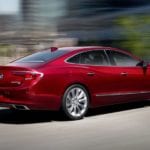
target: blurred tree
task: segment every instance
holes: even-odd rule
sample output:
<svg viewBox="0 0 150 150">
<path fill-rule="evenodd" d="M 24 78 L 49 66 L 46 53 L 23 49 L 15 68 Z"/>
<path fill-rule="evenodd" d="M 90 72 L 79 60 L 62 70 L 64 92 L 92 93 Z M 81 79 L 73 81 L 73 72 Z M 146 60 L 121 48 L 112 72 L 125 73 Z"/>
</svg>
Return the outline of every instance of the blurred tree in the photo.
<svg viewBox="0 0 150 150">
<path fill-rule="evenodd" d="M 145 16 L 139 15 L 141 16 L 137 15 L 139 16 L 126 16 L 122 17 L 117 20 L 117 24 L 123 28 L 123 32 L 122 33 L 124 37 L 125 40 L 122 42 L 121 43 L 123 47 L 128 49 L 132 51 L 133 53 L 137 54 L 137 55 L 145 58 L 146 57 L 148 58 L 150 54 L 150 29 L 149 31 L 150 23 L 150 16 L 148 15 L 143 15 Z"/>
</svg>

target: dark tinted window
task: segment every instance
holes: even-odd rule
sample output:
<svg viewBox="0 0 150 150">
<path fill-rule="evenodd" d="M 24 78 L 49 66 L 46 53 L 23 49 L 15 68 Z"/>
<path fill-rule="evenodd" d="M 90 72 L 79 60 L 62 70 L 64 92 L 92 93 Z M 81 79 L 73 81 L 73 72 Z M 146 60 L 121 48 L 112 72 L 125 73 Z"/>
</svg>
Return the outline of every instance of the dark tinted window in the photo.
<svg viewBox="0 0 150 150">
<path fill-rule="evenodd" d="M 69 59 L 68 62 L 75 63 L 85 64 L 94 65 L 108 65 L 107 57 L 106 56 L 104 51 L 100 50 L 101 51 L 95 50 L 97 51 L 90 51 L 79 54 Z"/>
<path fill-rule="evenodd" d="M 67 51 L 61 50 L 59 50 L 52 52 L 50 50 L 46 50 L 44 51 L 38 52 L 31 55 L 29 55 L 25 57 L 15 61 L 16 62 L 26 63 L 27 62 L 36 62 L 34 63 L 39 62 L 44 62 L 52 60 L 57 58 L 61 56 L 66 53 L 67 53 Z"/>
<path fill-rule="evenodd" d="M 80 63 L 80 58 L 81 54 L 77 54 L 79 55 L 76 55 L 72 57 L 68 60 L 68 62 L 73 63 Z"/>
<path fill-rule="evenodd" d="M 126 54 L 115 51 L 111 51 L 111 56 L 114 62 L 114 64 L 116 64 L 118 66 L 136 66 L 137 65 L 139 61 Z"/>
</svg>

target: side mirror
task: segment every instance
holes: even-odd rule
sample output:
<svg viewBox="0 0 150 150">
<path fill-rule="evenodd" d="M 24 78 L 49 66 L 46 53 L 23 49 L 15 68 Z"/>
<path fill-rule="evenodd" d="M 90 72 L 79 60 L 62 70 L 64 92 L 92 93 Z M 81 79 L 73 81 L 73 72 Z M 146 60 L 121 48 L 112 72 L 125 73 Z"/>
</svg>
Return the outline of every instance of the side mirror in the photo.
<svg viewBox="0 0 150 150">
<path fill-rule="evenodd" d="M 143 62 L 143 68 L 146 69 L 147 69 L 148 65 L 148 63 L 144 61 Z"/>
<path fill-rule="evenodd" d="M 136 65 L 139 66 L 143 67 L 143 69 L 147 69 L 148 65 L 148 63 L 144 61 L 141 61 Z"/>
</svg>

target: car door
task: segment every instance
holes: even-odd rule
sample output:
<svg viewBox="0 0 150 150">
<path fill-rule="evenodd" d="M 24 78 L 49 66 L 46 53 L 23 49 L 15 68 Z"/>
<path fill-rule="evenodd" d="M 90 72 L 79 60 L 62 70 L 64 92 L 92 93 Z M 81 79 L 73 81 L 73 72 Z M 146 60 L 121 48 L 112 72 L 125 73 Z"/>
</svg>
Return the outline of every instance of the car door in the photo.
<svg viewBox="0 0 150 150">
<path fill-rule="evenodd" d="M 68 60 L 66 61 L 74 65 L 75 63 L 78 69 L 79 67 L 80 69 L 80 73 L 81 83 L 85 84 L 87 87 L 89 89 L 92 100 L 92 105 L 93 107 L 96 106 L 109 104 L 116 103 L 116 100 L 114 96 L 112 96 L 113 94 L 119 92 L 117 91 L 121 90 L 120 83 L 122 79 L 122 78 L 118 73 L 114 72 L 114 67 L 112 67 L 110 63 L 109 58 L 105 50 L 89 50 L 80 53 L 72 57 Z"/>
<path fill-rule="evenodd" d="M 119 75 L 120 79 L 121 77 L 119 85 L 120 89 L 118 90 L 119 91 L 113 94 L 117 96 L 118 95 L 123 97 L 117 102 L 124 102 L 138 100 L 142 100 L 142 97 L 144 93 L 145 95 L 145 90 L 144 86 L 145 80 L 145 73 L 142 67 L 137 65 L 139 62 L 139 60 L 127 53 L 120 51 L 115 50 L 111 50 L 107 51 L 107 53 L 109 56 L 112 66 L 113 69 L 117 77 Z"/>
</svg>

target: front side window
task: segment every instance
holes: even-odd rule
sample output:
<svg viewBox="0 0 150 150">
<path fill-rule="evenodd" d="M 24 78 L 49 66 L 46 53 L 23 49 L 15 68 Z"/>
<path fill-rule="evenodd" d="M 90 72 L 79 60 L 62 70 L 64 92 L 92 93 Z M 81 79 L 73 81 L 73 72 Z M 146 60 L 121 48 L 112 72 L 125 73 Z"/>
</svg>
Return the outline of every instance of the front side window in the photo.
<svg viewBox="0 0 150 150">
<path fill-rule="evenodd" d="M 68 62 L 80 64 L 84 64 L 95 65 L 108 65 L 108 62 L 105 52 L 101 50 L 98 51 L 98 50 L 94 51 L 90 51 L 81 53 L 69 59 Z"/>
<path fill-rule="evenodd" d="M 111 51 L 111 58 L 114 62 L 115 65 L 120 66 L 136 66 L 137 65 L 139 61 L 135 59 L 129 55 L 127 55 L 127 54 L 115 51 Z"/>
</svg>

